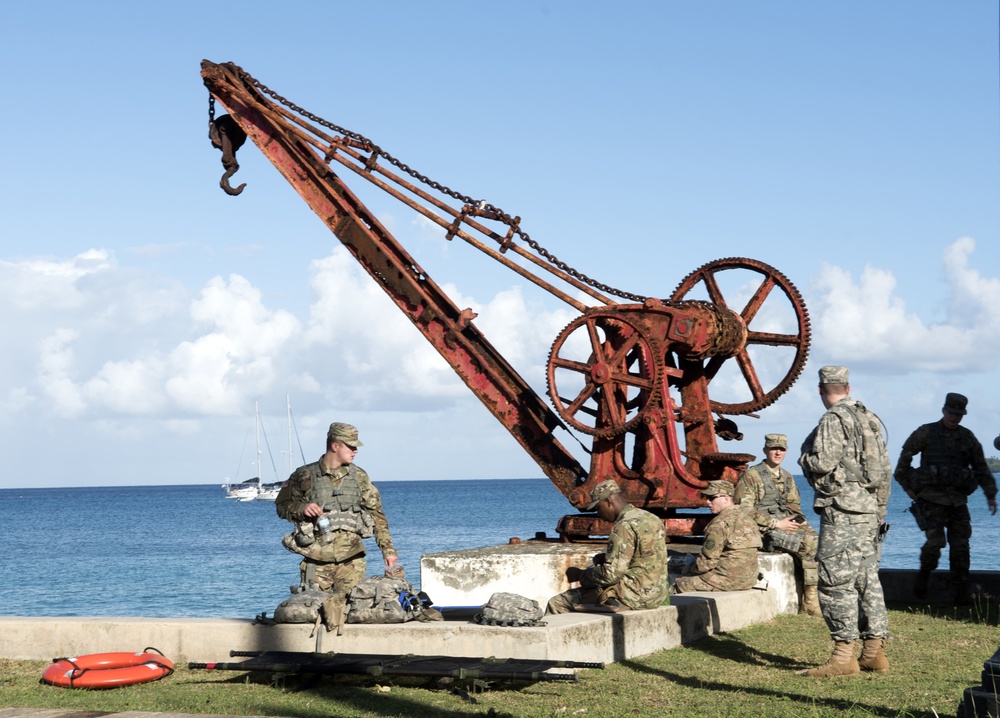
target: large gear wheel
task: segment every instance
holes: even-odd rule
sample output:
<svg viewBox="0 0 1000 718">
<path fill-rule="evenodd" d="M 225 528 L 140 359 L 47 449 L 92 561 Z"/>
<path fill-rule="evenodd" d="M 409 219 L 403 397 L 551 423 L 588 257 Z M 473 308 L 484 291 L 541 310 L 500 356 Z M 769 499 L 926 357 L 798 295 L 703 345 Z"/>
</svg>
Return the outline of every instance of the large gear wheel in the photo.
<svg viewBox="0 0 1000 718">
<path fill-rule="evenodd" d="M 586 434 L 602 437 L 612 437 L 636 426 L 659 395 L 657 376 L 661 376 L 662 358 L 653 341 L 635 318 L 611 310 L 599 309 L 577 318 L 564 328 L 553 344 L 548 363 L 547 376 L 549 395 L 558 413 L 572 427 Z"/>
<path fill-rule="evenodd" d="M 703 290 L 712 304 L 738 312 L 747 328 L 746 345 L 733 357 L 712 357 L 705 363 L 705 376 L 710 382 L 730 358 L 734 359 L 751 395 L 748 401 L 729 403 L 711 400 L 711 409 L 719 414 L 749 414 L 765 408 L 790 389 L 804 368 L 810 344 L 810 320 L 804 301 L 795 286 L 778 270 L 763 262 L 746 258 L 726 258 L 713 261 L 697 269 L 680 282 L 671 297 L 671 301 L 682 301 L 695 290 Z M 793 353 L 783 376 L 769 389 L 763 388 L 754 359 L 748 350 L 757 346 L 788 348 Z M 763 276 L 760 283 L 742 308 L 731 307 L 727 301 L 720 280 L 722 273 L 746 270 Z M 779 304 L 782 297 L 791 307 L 793 318 L 787 321 L 795 326 L 789 331 L 766 331 L 755 328 L 754 321 L 762 316 L 761 311 L 777 288 Z M 778 307 L 787 314 L 788 306 Z"/>
</svg>

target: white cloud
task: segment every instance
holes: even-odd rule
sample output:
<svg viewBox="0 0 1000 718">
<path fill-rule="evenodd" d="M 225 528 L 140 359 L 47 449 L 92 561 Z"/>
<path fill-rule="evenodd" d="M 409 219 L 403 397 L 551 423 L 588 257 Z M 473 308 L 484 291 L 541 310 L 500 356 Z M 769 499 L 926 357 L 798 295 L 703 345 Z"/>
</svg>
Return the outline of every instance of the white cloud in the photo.
<svg viewBox="0 0 1000 718">
<path fill-rule="evenodd" d="M 896 295 L 897 280 L 889 270 L 866 267 L 857 282 L 849 272 L 837 266 L 824 265 L 814 280 L 810 304 L 814 330 L 814 354 L 893 372 L 927 371 L 931 372 L 986 371 L 995 368 L 1000 347 L 1000 279 L 986 277 L 968 264 L 976 245 L 972 239 L 962 238 L 952 243 L 944 253 L 945 304 L 948 308 L 946 321 L 926 322 L 916 314 L 907 311 L 905 301 Z M 935 285 L 927 284 L 927 291 L 932 292 Z"/>
</svg>

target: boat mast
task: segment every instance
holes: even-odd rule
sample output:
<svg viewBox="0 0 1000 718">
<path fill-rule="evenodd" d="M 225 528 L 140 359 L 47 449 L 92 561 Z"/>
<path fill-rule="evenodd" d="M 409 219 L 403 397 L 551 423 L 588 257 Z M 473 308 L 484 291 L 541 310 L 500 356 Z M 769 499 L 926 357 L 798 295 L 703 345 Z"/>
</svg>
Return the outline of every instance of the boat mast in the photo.
<svg viewBox="0 0 1000 718">
<path fill-rule="evenodd" d="M 292 470 L 292 429 L 291 412 L 289 395 L 286 393 L 287 428 L 288 464 L 288 476 L 291 476 Z"/>
<path fill-rule="evenodd" d="M 255 436 L 256 440 L 257 466 L 258 472 L 257 481 L 258 489 L 260 488 L 262 481 L 262 455 L 260 445 L 260 425 L 259 402 L 255 401 Z"/>
</svg>

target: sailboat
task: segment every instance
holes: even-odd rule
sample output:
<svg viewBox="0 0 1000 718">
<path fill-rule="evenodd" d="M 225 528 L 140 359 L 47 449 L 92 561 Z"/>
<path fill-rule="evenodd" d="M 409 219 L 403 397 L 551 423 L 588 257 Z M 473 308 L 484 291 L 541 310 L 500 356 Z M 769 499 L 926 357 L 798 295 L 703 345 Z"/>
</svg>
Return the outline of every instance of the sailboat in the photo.
<svg viewBox="0 0 1000 718">
<path fill-rule="evenodd" d="M 254 499 L 261 501 L 275 501 L 280 490 L 285 481 L 263 484 Z M 288 466 L 288 475 L 290 476 L 292 472 L 292 428 L 293 430 L 291 409 L 289 396 L 286 393 L 287 438 L 288 448 L 287 452 Z"/>
<path fill-rule="evenodd" d="M 222 485 L 226 492 L 226 498 L 231 498 L 243 502 L 247 502 L 255 500 L 260 493 L 261 487 L 261 480 L 260 482 L 261 471 L 260 426 L 259 402 L 255 402 L 255 425 L 257 477 L 248 481 L 232 484 L 227 483 Z"/>
</svg>

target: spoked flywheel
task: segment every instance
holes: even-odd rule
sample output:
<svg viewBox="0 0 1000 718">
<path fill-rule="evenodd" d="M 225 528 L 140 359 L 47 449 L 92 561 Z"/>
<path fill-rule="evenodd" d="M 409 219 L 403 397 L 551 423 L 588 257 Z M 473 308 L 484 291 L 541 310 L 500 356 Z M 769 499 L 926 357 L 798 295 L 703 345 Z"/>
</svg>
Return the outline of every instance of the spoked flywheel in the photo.
<svg viewBox="0 0 1000 718">
<path fill-rule="evenodd" d="M 570 323 L 555 340 L 549 358 L 547 373 L 549 395 L 557 411 L 570 426 L 590 435 L 608 437 L 627 431 L 636 425 L 659 393 L 656 377 L 660 376 L 663 361 L 638 318 L 603 308 L 589 312 Z"/>
<path fill-rule="evenodd" d="M 671 297 L 671 302 L 703 297 L 715 305 L 738 313 L 747 328 L 746 346 L 732 357 L 713 357 L 707 360 L 704 369 L 707 380 L 717 379 L 729 360 L 733 359 L 743 379 L 732 382 L 746 388 L 737 392 L 742 396 L 749 390 L 749 398 L 729 403 L 711 400 L 711 410 L 723 414 L 748 414 L 762 409 L 775 401 L 791 387 L 801 372 L 807 359 L 810 341 L 810 323 L 807 309 L 798 290 L 780 271 L 760 261 L 744 258 L 725 258 L 705 264 L 682 280 Z M 723 387 L 713 385 L 713 395 Z"/>
</svg>

